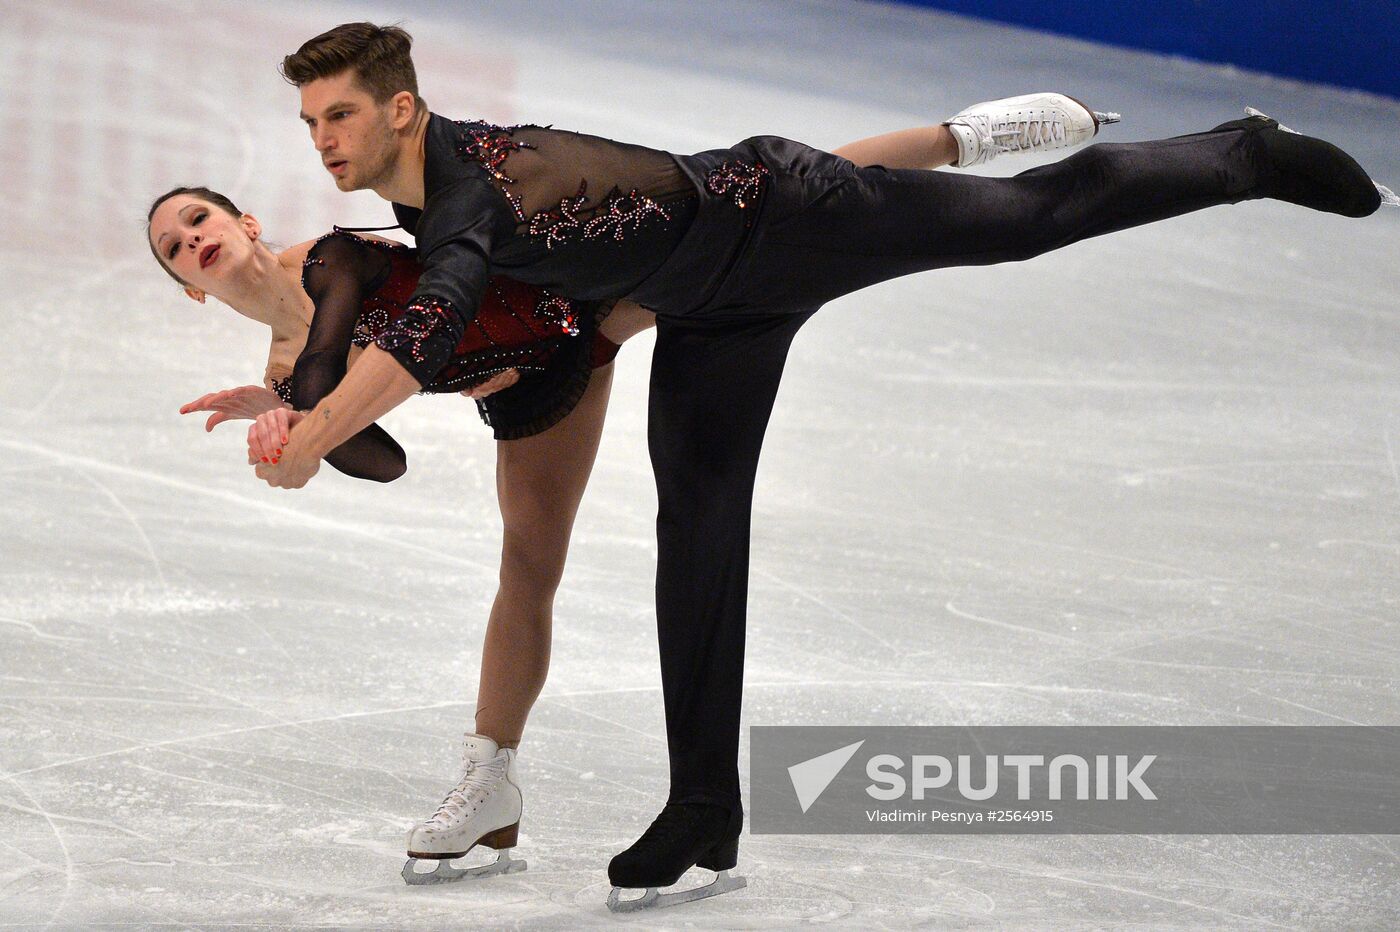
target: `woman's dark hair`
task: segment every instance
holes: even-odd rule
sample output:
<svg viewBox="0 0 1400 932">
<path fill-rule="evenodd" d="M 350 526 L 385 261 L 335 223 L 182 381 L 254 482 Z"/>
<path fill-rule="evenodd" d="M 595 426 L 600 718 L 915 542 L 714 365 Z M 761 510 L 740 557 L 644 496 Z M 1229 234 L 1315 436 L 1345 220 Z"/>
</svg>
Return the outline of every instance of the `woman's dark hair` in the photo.
<svg viewBox="0 0 1400 932">
<path fill-rule="evenodd" d="M 203 186 L 177 186 L 155 199 L 148 212 L 146 228 L 146 238 L 152 254 L 163 269 L 182 286 L 189 287 L 188 283 L 175 274 L 158 253 L 154 244 L 150 242 L 150 223 L 156 209 L 167 200 L 178 195 L 193 195 L 223 210 L 235 218 L 241 217 L 242 213 L 227 196 Z"/>
</svg>

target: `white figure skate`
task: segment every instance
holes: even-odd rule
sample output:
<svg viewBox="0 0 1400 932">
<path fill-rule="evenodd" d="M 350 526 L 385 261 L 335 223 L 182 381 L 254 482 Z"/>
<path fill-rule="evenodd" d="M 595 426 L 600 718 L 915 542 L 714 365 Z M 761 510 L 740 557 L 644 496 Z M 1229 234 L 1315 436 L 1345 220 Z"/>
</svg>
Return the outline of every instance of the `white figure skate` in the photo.
<svg viewBox="0 0 1400 932">
<path fill-rule="evenodd" d="M 1373 180 L 1372 181 L 1381 197 L 1382 204 L 1395 207 L 1400 207 L 1400 195 L 1387 187 Z M 1248 116 L 1256 116 L 1268 119 L 1274 119 L 1258 109 L 1246 106 L 1245 111 Z M 1299 132 L 1278 122 L 1277 127 L 1280 131 L 1299 134 Z"/>
<path fill-rule="evenodd" d="M 401 873 L 406 883 L 413 885 L 441 883 L 525 871 L 528 862 L 511 859 L 510 850 L 517 844 L 518 826 L 522 811 L 522 797 L 516 776 L 514 749 L 499 749 L 495 742 L 484 736 L 469 733 L 464 736 L 462 775 L 432 817 L 409 830 L 407 841 L 408 859 Z M 498 851 L 497 860 L 487 865 L 465 869 L 451 867 L 450 861 L 464 856 L 478 844 Z M 419 859 L 437 861 L 436 868 L 430 872 L 417 872 L 414 867 Z"/>
<path fill-rule="evenodd" d="M 959 144 L 958 168 L 984 164 L 1002 153 L 1024 151 L 1047 151 L 1076 146 L 1093 137 L 1101 125 L 1121 121 L 1119 113 L 1092 111 L 1073 98 L 1058 93 L 1039 93 L 991 101 L 971 106 L 944 122 Z"/>
</svg>

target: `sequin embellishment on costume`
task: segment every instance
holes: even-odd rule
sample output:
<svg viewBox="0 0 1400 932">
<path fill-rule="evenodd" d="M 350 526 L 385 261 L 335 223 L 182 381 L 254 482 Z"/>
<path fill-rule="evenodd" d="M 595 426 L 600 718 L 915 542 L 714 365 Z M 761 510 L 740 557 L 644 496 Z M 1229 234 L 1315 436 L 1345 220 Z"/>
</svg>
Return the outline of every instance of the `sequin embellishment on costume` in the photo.
<svg viewBox="0 0 1400 932">
<path fill-rule="evenodd" d="M 730 197 L 740 209 L 744 209 L 754 202 L 761 190 L 763 182 L 770 174 L 769 170 L 760 162 L 749 163 L 741 160 L 728 160 L 708 173 L 706 181 L 707 190 L 712 194 Z"/>
<path fill-rule="evenodd" d="M 661 205 L 635 188 L 625 194 L 615 186 L 601 205 L 588 206 L 587 179 L 581 179 L 578 191 L 573 197 L 563 197 L 557 207 L 541 209 L 528 218 L 523 209 L 523 197 L 505 188 L 517 182 L 504 169 L 505 162 L 513 152 L 527 149 L 538 150 L 533 144 L 515 141 L 513 131 L 529 125 L 502 126 L 481 122 L 456 121 L 462 135 L 457 147 L 458 157 L 478 163 L 492 176 L 519 223 L 528 224 L 526 232 L 534 240 L 543 240 L 547 249 L 578 239 L 593 240 L 610 235 L 615 242 L 622 242 L 626 230 L 638 231 L 646 221 L 654 218 L 669 221 L 671 216 Z M 580 215 L 593 212 L 591 219 Z"/>
<path fill-rule="evenodd" d="M 408 344 L 415 361 L 421 363 L 427 361 L 423 351 L 423 343 L 436 336 L 443 327 L 451 327 L 451 314 L 444 300 L 429 295 L 416 299 L 407 306 L 404 315 L 395 322 L 394 328 L 381 333 L 375 340 L 376 346 L 388 352 Z"/>
<path fill-rule="evenodd" d="M 583 225 L 577 214 L 587 202 L 586 190 L 587 182 L 582 180 L 577 195 L 562 199 L 558 208 L 538 211 L 529 221 L 529 235 L 533 238 L 537 239 L 543 236 L 547 248 L 551 249 L 558 243 L 567 242 L 570 236 Z M 516 214 L 520 215 L 518 205 Z"/>
<path fill-rule="evenodd" d="M 614 241 L 622 242 L 624 229 L 630 223 L 633 231 L 638 230 L 644 222 L 655 214 L 668 221 L 672 218 L 656 201 L 639 193 L 635 187 L 625 196 L 616 188 L 603 206 L 603 210 L 585 225 L 584 238 L 594 238 L 612 231 Z"/>
<path fill-rule="evenodd" d="M 280 379 L 271 376 L 270 380 L 274 391 L 286 404 L 290 405 L 294 404 L 292 394 L 292 375 L 288 375 L 285 379 Z"/>
<path fill-rule="evenodd" d="M 511 135 L 518 126 L 505 127 L 483 122 L 456 121 L 464 136 L 458 145 L 458 157 L 477 161 L 498 181 L 504 183 L 515 183 L 512 179 L 501 170 L 501 166 L 512 152 L 537 148 L 527 143 L 516 142 Z M 514 203 L 519 214 L 518 199 L 514 199 Z"/>
<path fill-rule="evenodd" d="M 574 303 L 569 299 L 541 290 L 539 299 L 534 308 L 534 312 L 541 318 L 558 324 L 567 336 L 576 336 L 580 333 Z"/>
<path fill-rule="evenodd" d="M 365 309 L 359 319 L 352 335 L 352 345 L 364 348 L 374 341 L 391 323 L 390 303 L 376 296 L 364 301 Z"/>
</svg>

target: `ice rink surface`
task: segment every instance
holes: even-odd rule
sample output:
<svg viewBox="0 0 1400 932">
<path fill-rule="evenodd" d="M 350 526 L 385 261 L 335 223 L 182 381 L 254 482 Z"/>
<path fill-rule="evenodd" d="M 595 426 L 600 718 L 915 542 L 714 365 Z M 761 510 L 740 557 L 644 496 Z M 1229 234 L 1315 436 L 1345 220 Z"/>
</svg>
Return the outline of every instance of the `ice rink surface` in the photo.
<svg viewBox="0 0 1400 932">
<path fill-rule="evenodd" d="M 1400 840 L 1392 836 L 747 836 L 740 847 L 747 891 L 632 919 L 607 913 L 605 864 L 655 817 L 668 788 L 652 597 L 655 501 L 644 435 L 650 333 L 623 347 L 608 425 L 557 603 L 553 668 L 522 745 L 524 873 L 473 885 L 408 889 L 399 878 L 405 828 L 430 814 L 455 777 L 460 733 L 472 723 L 480 647 L 500 556 L 492 439 L 466 398 L 415 398 L 382 421 L 409 452 L 408 476 L 384 487 L 325 469 L 302 491 L 268 489 L 245 464 L 242 426 L 214 430 L 176 408 L 211 390 L 260 381 L 267 352 L 261 328 L 218 303 L 192 304 L 155 265 L 142 238 L 150 198 L 178 183 L 210 184 L 263 221 L 268 238 L 292 245 L 341 224 L 392 222 L 373 193 L 338 194 L 320 167 L 275 64 L 307 38 L 343 20 L 406 21 L 425 98 L 444 115 L 546 123 L 689 153 L 769 132 L 829 148 L 869 134 L 940 121 L 974 100 L 1059 89 L 1126 116 L 1100 138 L 1124 142 L 1203 130 L 1254 107 L 1349 150 L 1381 181 L 1400 187 L 1400 102 L 896 7 L 851 2 L 258 4 L 46 1 L 6 4 L 0 15 L 0 276 L 5 280 L 0 452 L 0 926 L 126 928 L 768 927 L 818 923 L 865 928 L 1097 927 L 1394 928 L 1400 923 Z M 1400 210 L 1353 222 L 1278 203 L 1248 203 L 1089 241 L 1024 264 L 923 274 L 833 302 L 797 338 L 769 433 L 755 506 L 746 707 L 748 724 L 1400 724 Z M 1045 160 L 1004 158 L 982 170 L 1008 175 Z"/>
</svg>

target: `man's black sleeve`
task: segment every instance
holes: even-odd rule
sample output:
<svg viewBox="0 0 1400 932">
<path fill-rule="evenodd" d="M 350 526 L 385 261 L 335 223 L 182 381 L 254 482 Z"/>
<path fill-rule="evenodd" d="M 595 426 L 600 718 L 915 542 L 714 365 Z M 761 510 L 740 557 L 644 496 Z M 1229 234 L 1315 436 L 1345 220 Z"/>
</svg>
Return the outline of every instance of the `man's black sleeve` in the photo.
<svg viewBox="0 0 1400 932">
<path fill-rule="evenodd" d="M 423 272 L 405 315 L 380 335 L 375 344 L 393 355 L 420 384 L 426 387 L 450 359 L 469 322 L 475 318 L 489 275 L 492 247 L 512 234 L 515 221 L 503 194 L 482 178 L 462 177 L 445 184 L 428 198 L 415 231 Z"/>
</svg>

